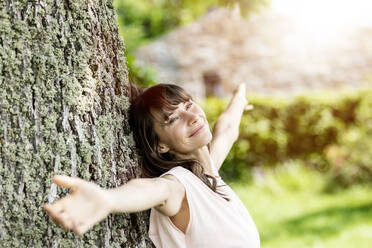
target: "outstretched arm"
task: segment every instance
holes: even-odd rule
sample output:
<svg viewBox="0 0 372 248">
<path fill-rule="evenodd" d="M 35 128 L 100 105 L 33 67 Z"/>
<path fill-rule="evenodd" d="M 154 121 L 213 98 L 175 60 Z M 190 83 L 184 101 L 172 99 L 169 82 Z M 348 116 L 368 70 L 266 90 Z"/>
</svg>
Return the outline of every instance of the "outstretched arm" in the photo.
<svg viewBox="0 0 372 248">
<path fill-rule="evenodd" d="M 129 213 L 142 211 L 153 207 L 160 208 L 164 214 L 174 215 L 178 210 L 181 205 L 184 193 L 184 187 L 178 182 L 169 178 L 155 178 L 131 179 L 128 183 L 117 188 L 109 189 L 104 189 L 93 183 L 85 181 L 79 178 L 57 175 L 52 179 L 57 185 L 71 189 L 72 193 L 66 196 L 52 204 L 44 204 L 44 208 L 57 224 L 62 225 L 65 229 L 72 230 L 79 235 L 81 235 L 105 218 L 109 214 L 123 212 Z"/>
<path fill-rule="evenodd" d="M 240 84 L 234 92 L 233 96 L 227 108 L 220 116 L 216 122 L 213 131 L 213 138 L 211 142 L 210 153 L 215 165 L 218 171 L 229 152 L 233 144 L 237 139 L 239 135 L 239 127 L 242 115 L 244 110 L 248 110 L 253 109 L 253 105 L 247 105 L 246 93 L 246 89 L 245 84 Z"/>
</svg>

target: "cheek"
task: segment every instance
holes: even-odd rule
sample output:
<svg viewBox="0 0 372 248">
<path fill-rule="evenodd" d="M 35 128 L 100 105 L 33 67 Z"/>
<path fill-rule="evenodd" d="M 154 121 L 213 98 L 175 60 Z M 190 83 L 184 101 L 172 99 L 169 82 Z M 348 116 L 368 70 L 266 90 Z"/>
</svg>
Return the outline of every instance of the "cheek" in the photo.
<svg viewBox="0 0 372 248">
<path fill-rule="evenodd" d="M 187 135 L 185 126 L 180 125 L 176 125 L 175 127 L 168 131 L 170 132 L 167 133 L 167 137 L 169 141 L 173 146 L 177 146 L 179 144 L 184 144 L 185 142 L 185 136 Z"/>
<path fill-rule="evenodd" d="M 204 117 L 206 117 L 206 116 L 203 110 L 198 106 L 196 111 L 198 115 L 200 115 Z"/>
<path fill-rule="evenodd" d="M 183 139 L 178 141 L 184 143 L 183 138 L 184 140 L 187 135 L 187 129 L 185 125 L 180 125 L 175 129 L 174 136 L 175 137 L 176 137 L 180 139 Z"/>
<path fill-rule="evenodd" d="M 195 106 L 192 110 L 193 113 L 200 116 L 205 116 L 204 112 L 199 106 Z"/>
</svg>

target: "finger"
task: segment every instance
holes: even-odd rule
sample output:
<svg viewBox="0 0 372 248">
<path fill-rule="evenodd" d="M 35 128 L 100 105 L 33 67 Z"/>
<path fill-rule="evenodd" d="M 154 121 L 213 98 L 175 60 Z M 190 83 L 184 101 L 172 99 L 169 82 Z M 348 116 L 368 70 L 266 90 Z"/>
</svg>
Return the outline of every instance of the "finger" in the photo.
<svg viewBox="0 0 372 248">
<path fill-rule="evenodd" d="M 62 204 L 56 204 L 59 202 L 52 204 L 44 204 L 43 207 L 49 215 L 53 217 L 62 212 L 63 212 L 63 208 Z"/>
<path fill-rule="evenodd" d="M 62 210 L 63 211 L 58 210 L 58 211 L 52 206 L 49 204 L 44 204 L 44 206 L 43 206 L 46 211 L 53 220 L 54 221 L 57 223 L 59 223 L 59 218 L 58 216 L 64 211 Z"/>
<path fill-rule="evenodd" d="M 52 181 L 56 184 L 62 187 L 73 189 L 80 183 L 84 180 L 82 180 L 78 178 L 71 177 L 63 175 L 55 175 L 52 177 Z"/>
<path fill-rule="evenodd" d="M 107 215 L 108 214 L 103 211 L 99 211 L 94 214 L 94 215 L 89 217 L 89 219 L 85 219 L 84 221 L 80 221 L 77 223 L 79 224 L 74 227 L 74 231 L 80 236 L 82 235 L 89 230 L 96 224 L 100 222 L 101 220 L 107 216 Z"/>
<path fill-rule="evenodd" d="M 244 110 L 246 111 L 254 109 L 254 106 L 250 104 L 246 106 L 245 106 Z"/>
<path fill-rule="evenodd" d="M 66 229 L 70 230 L 71 229 L 73 228 L 73 222 L 69 215 L 67 214 L 69 213 L 63 212 L 56 217 L 56 221 Z"/>
<path fill-rule="evenodd" d="M 44 204 L 43 207 L 45 211 L 46 211 L 48 215 L 51 215 L 51 210 L 52 212 L 50 204 Z"/>
<path fill-rule="evenodd" d="M 54 222 L 61 225 L 66 229 L 72 229 L 73 227 L 73 222 L 69 214 L 59 205 L 54 206 L 49 204 L 44 204 L 44 208 L 47 212 L 52 218 Z"/>
<path fill-rule="evenodd" d="M 243 92 L 246 92 L 246 85 L 243 83 L 242 82 L 239 86 L 239 90 Z"/>
<path fill-rule="evenodd" d="M 91 228 L 91 225 L 87 224 L 83 224 L 79 225 L 75 227 L 74 227 L 73 231 L 78 235 L 81 236 Z"/>
<path fill-rule="evenodd" d="M 92 228 L 95 224 L 99 222 L 100 221 L 94 220 L 89 220 L 91 221 L 87 221 L 83 223 L 79 223 L 81 224 L 74 227 L 74 231 L 80 236 L 82 235 Z"/>
<path fill-rule="evenodd" d="M 70 201 L 71 201 L 71 195 L 68 195 L 66 196 L 51 204 L 49 204 L 47 203 L 43 205 L 44 209 L 48 212 L 48 214 L 54 217 L 63 212 L 66 210 L 66 206 L 68 206 Z"/>
</svg>

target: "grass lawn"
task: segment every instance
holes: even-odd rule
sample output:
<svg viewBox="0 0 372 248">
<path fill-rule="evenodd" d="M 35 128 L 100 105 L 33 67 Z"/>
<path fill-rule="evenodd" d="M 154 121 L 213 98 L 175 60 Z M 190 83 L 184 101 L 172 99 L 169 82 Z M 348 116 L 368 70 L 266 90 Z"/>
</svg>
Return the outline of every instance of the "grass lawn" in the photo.
<svg viewBox="0 0 372 248">
<path fill-rule="evenodd" d="M 372 189 L 361 185 L 356 185 L 348 189 L 332 193 L 325 193 L 324 189 L 327 176 L 316 171 L 307 169 L 294 163 L 290 163 L 274 170 L 265 171 L 251 183 L 235 182 L 229 184 L 242 200 L 252 216 L 260 233 L 262 248 L 355 248 L 372 248 Z"/>
</svg>

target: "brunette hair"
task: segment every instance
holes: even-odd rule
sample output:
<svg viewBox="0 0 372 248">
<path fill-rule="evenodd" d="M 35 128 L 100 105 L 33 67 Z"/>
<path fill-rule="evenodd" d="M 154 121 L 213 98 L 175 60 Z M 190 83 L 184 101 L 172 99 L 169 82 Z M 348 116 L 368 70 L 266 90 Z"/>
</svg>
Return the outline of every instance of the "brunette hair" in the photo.
<svg viewBox="0 0 372 248">
<path fill-rule="evenodd" d="M 133 132 L 138 154 L 140 157 L 140 164 L 142 169 L 142 173 L 141 177 L 158 177 L 164 173 L 177 166 L 181 166 L 191 172 L 196 176 L 213 191 L 221 195 L 225 200 L 230 201 L 225 194 L 218 192 L 217 188 L 225 185 L 217 185 L 217 179 L 204 173 L 204 168 L 197 159 L 181 159 L 168 152 L 160 154 L 157 148 L 159 144 L 159 138 L 154 130 L 153 123 L 155 119 L 150 109 L 158 110 L 165 115 L 166 112 L 176 109 L 178 104 L 192 100 L 192 98 L 185 90 L 178 86 L 173 84 L 159 84 L 151 87 L 144 90 L 133 84 L 130 84 L 131 90 L 131 102 L 129 123 Z M 212 184 L 208 179 L 212 179 Z"/>
</svg>

